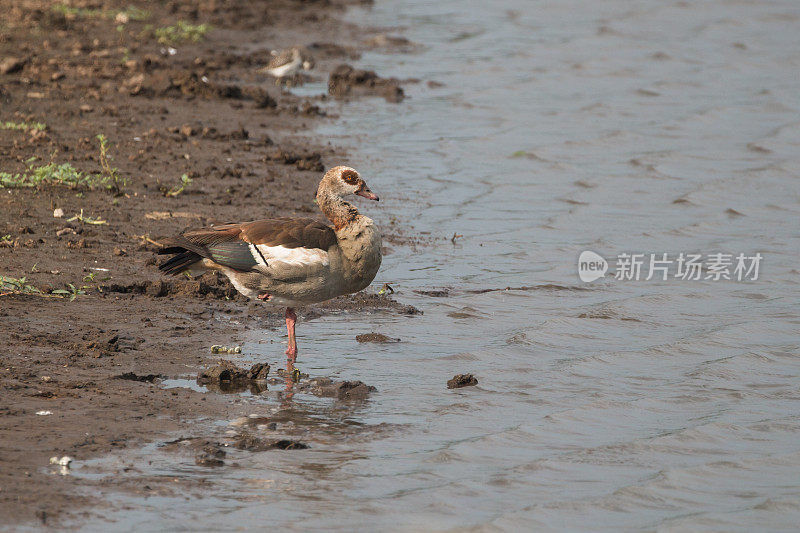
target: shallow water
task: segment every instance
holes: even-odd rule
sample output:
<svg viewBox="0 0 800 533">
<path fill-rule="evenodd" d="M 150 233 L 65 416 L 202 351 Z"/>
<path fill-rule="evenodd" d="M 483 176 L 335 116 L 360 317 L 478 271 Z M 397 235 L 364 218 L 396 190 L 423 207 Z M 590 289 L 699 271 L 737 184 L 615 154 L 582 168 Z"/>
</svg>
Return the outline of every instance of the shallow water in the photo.
<svg viewBox="0 0 800 533">
<path fill-rule="evenodd" d="M 215 530 L 221 522 L 248 530 L 279 526 L 285 530 L 442 530 L 474 527 L 479 530 L 793 530 L 800 516 L 800 418 L 798 316 L 800 93 L 800 6 L 795 2 L 536 2 L 378 1 L 372 10 L 353 10 L 354 21 L 373 26 L 405 26 L 402 34 L 424 47 L 415 54 L 366 53 L 358 65 L 386 75 L 424 80 L 405 87 L 410 98 L 398 105 L 367 99 L 337 107 L 342 119 L 321 129 L 336 144 L 352 147 L 350 160 L 383 201 L 361 207 L 391 235 L 401 231 L 417 239 L 410 245 L 393 244 L 375 284 L 390 282 L 398 299 L 424 309 L 424 317 L 340 314 L 299 325 L 300 368 L 313 375 L 360 379 L 380 390 L 369 401 L 347 405 L 298 393 L 289 401 L 277 390 L 238 398 L 266 416 L 289 409 L 311 450 L 234 454 L 239 467 L 208 471 L 149 448 L 140 452 L 157 475 L 211 477 L 214 482 L 186 498 L 112 496 L 124 507 L 88 529 Z M 620 253 L 762 253 L 758 281 L 615 280 L 613 261 Z M 585 284 L 577 276 L 578 254 L 593 249 L 613 264 L 606 278 Z M 278 347 L 258 340 L 276 332 L 260 332 L 244 345 L 242 360 L 275 359 Z M 372 330 L 403 339 L 395 345 L 357 344 L 354 336 Z M 464 371 L 476 374 L 479 386 L 446 391 L 445 380 Z M 413 292 L 444 287 L 451 293 L 438 299 Z M 427 79 L 445 84 L 429 89 Z"/>
</svg>

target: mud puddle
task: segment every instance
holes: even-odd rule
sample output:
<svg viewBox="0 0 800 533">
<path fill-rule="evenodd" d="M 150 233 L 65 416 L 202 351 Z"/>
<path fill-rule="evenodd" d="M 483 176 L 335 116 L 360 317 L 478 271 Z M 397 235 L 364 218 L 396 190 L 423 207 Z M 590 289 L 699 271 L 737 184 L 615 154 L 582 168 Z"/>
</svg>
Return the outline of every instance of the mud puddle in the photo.
<svg viewBox="0 0 800 533">
<path fill-rule="evenodd" d="M 325 378 L 284 386 L 271 395 L 261 395 L 257 402 L 247 401 L 248 414 L 229 420 L 197 420 L 190 432 L 138 448 L 127 449 L 106 457 L 85 461 L 75 460 L 66 475 L 81 480 L 85 490 L 91 491 L 113 483 L 114 491 L 106 495 L 115 512 L 95 519 L 80 527 L 89 531 L 122 530 L 135 526 L 150 529 L 174 529 L 191 517 L 197 519 L 209 509 L 224 515 L 241 511 L 243 502 L 273 502 L 287 492 L 300 497 L 309 486 L 327 482 L 333 485 L 346 474 L 337 471 L 348 466 L 355 451 L 366 452 L 371 443 L 399 430 L 401 426 L 384 422 L 366 423 L 363 419 L 364 401 L 344 401 L 311 393 L 315 383 L 325 385 L 332 381 Z M 164 380 L 161 386 L 190 386 L 194 379 Z M 237 518 L 247 523 L 251 519 Z M 296 507 L 290 514 L 300 511 Z"/>
</svg>

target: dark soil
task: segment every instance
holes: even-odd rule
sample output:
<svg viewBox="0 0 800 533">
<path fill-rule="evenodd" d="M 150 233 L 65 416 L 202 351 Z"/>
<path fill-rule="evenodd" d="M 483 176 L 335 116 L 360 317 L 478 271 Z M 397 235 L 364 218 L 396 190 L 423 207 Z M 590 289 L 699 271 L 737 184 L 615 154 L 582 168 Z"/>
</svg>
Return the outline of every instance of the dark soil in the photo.
<svg viewBox="0 0 800 533">
<path fill-rule="evenodd" d="M 59 12 L 50 1 L 3 2 L 0 43 L 0 123 L 45 123 L 47 128 L 0 129 L 0 172 L 24 173 L 29 165 L 70 164 L 82 173 L 101 173 L 98 133 L 108 138 L 108 153 L 120 179 L 114 187 L 45 185 L 29 188 L 0 188 L 0 275 L 26 279 L 30 295 L 0 288 L 0 515 L 4 526 L 37 521 L 51 524 L 98 503 L 82 486 L 92 481 L 52 475 L 44 468 L 52 455 L 70 455 L 79 461 L 161 439 L 189 427 L 199 417 L 226 419 L 247 413 L 227 396 L 158 386 L 160 379 L 207 366 L 211 341 L 232 344 L 246 329 L 282 325 L 282 315 L 249 306 L 222 277 L 211 273 L 192 281 L 162 278 L 157 269 L 157 240 L 187 229 L 215 223 L 279 216 L 321 216 L 312 200 L 323 169 L 338 164 L 359 165 L 324 140 L 309 138 L 310 127 L 325 117 L 326 96 L 298 98 L 255 71 L 269 60 L 269 50 L 303 44 L 317 57 L 311 76 L 323 80 L 336 69 L 334 91 L 350 97 L 374 93 L 399 102 L 403 92 L 396 81 L 338 64 L 359 58 L 353 35 L 364 34 L 340 18 L 347 0 L 319 2 L 179 0 L 135 3 L 151 12 L 147 20 L 114 21 L 131 0 L 70 2 L 78 11 Z M 386 310 L 407 315 L 420 312 L 381 295 L 358 294 L 299 311 L 301 321 L 332 312 Z M 213 28 L 199 42 L 159 43 L 147 25 L 168 26 L 180 20 Z M 198 465 L 219 465 L 225 451 L 211 443 L 196 450 Z M 336 397 L 367 395 L 370 387 L 356 384 L 329 391 Z M 125 478 L 104 483 L 103 491 L 125 488 Z M 193 181 L 177 193 L 183 174 Z M 67 290 L 74 299 L 60 297 L 54 290 Z M 53 411 L 51 416 L 36 416 L 39 410 Z"/>
</svg>

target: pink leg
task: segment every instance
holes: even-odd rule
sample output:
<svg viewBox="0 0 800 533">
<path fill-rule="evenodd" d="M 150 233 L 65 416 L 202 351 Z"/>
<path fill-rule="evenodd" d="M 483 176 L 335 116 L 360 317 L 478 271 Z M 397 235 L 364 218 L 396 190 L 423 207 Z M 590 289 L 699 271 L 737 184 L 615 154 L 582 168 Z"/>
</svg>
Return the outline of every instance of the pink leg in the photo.
<svg viewBox="0 0 800 533">
<path fill-rule="evenodd" d="M 288 361 L 292 363 L 296 362 L 297 351 L 298 353 L 295 335 L 295 327 L 297 316 L 293 308 L 286 308 L 285 317 L 288 335 L 288 347 L 285 353 L 289 356 Z"/>
</svg>

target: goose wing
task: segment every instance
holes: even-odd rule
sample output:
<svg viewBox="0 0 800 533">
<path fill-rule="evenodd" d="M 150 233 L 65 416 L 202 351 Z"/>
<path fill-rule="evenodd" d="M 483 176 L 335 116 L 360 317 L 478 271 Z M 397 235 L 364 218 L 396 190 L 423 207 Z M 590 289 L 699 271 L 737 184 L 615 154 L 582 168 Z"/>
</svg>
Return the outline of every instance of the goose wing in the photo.
<svg viewBox="0 0 800 533">
<path fill-rule="evenodd" d="M 187 251 L 195 260 L 208 259 L 219 265 L 243 272 L 261 272 L 277 278 L 306 277 L 329 265 L 328 251 L 336 242 L 334 229 L 311 218 L 290 218 L 286 217 L 231 224 L 225 224 L 188 232 L 164 242 L 165 246 L 159 253 L 166 254 L 181 254 L 185 257 L 181 263 L 186 263 Z M 160 268 L 168 273 L 177 273 L 164 268 L 169 261 Z"/>
</svg>

